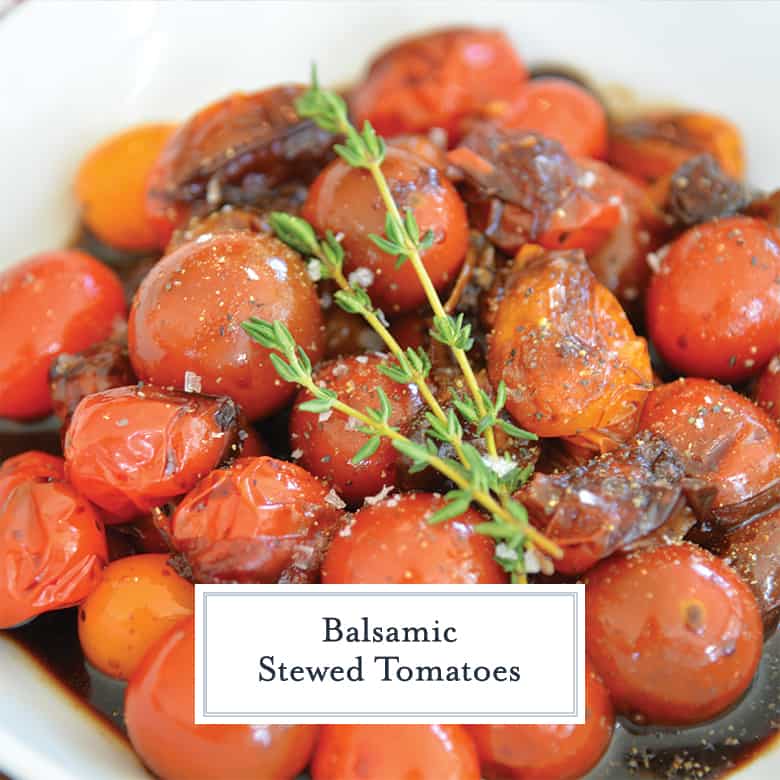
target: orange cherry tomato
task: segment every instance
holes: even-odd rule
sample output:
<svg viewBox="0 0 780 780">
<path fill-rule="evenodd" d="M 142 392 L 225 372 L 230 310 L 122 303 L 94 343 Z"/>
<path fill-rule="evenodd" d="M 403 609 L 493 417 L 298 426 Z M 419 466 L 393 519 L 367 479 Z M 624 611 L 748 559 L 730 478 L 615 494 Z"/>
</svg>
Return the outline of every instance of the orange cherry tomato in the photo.
<svg viewBox="0 0 780 780">
<path fill-rule="evenodd" d="M 388 314 L 394 315 L 414 309 L 426 300 L 424 291 L 410 261 L 396 269 L 396 258 L 378 248 L 368 236 L 385 234 L 385 209 L 370 173 L 366 169 L 353 168 L 340 158 L 329 164 L 313 183 L 301 214 L 322 234 L 327 230 L 343 234 L 341 244 L 345 251 L 345 271 L 362 273 L 372 300 Z M 441 290 L 454 280 L 464 259 L 468 243 L 468 226 L 465 208 L 453 185 L 436 169 L 417 156 L 399 148 L 389 147 L 382 169 L 401 213 L 412 209 L 422 237 L 431 229 L 435 237 L 434 244 L 422 252 L 422 260 L 437 290 Z"/>
<path fill-rule="evenodd" d="M 306 725 L 283 726 L 219 725 L 194 725 L 194 718 L 194 618 L 186 618 L 167 633 L 151 648 L 130 680 L 125 697 L 125 720 L 131 743 L 146 765 L 163 780 L 294 780 L 307 764 L 317 737 L 318 727 Z"/>
<path fill-rule="evenodd" d="M 464 727 L 455 725 L 327 725 L 323 727 L 312 765 L 312 780 L 399 780 L 407 778 L 417 780 L 480 780 L 480 768 L 474 744 Z"/>
<path fill-rule="evenodd" d="M 191 489 L 200 479 L 223 462 L 240 454 L 238 414 L 235 404 L 229 399 L 163 391 L 155 388 L 140 385 L 113 389 L 87 396 L 76 409 L 66 435 L 64 448 L 68 478 L 81 493 L 112 516 L 111 522 L 122 522 L 144 514 Z"/>
<path fill-rule="evenodd" d="M 718 379 L 725 382 L 741 381 L 757 373 L 780 348 L 780 232 L 763 221 L 746 217 L 733 217 L 712 222 L 691 228 L 673 243 L 651 279 L 646 302 L 647 325 L 651 339 L 665 361 L 679 373 Z"/>
<path fill-rule="evenodd" d="M 590 661 L 586 659 L 586 719 L 583 725 L 475 725 L 466 727 L 475 742 L 485 777 L 506 780 L 578 780 L 596 765 L 608 746 L 613 732 L 615 718 L 608 692 Z"/>
<path fill-rule="evenodd" d="M 190 242 L 162 259 L 148 274 L 138 290 L 131 310 L 128 335 L 131 362 L 139 378 L 160 386 L 185 389 L 185 372 L 197 374 L 203 393 L 230 395 L 253 420 L 276 412 L 295 394 L 295 386 L 280 379 L 271 361 L 269 351 L 252 340 L 241 327 L 242 321 L 253 316 L 285 323 L 298 343 L 305 348 L 313 363 L 319 359 L 325 346 L 321 311 L 313 282 L 309 278 L 300 255 L 271 236 L 244 232 L 221 233 L 205 241 Z"/>
<path fill-rule="evenodd" d="M 755 598 L 747 585 L 723 561 L 690 543 L 650 549 L 606 560 L 586 574 L 586 636 L 589 654 L 605 683 L 618 710 L 646 723 L 680 725 L 699 723 L 717 715 L 739 699 L 749 685 L 757 669 L 762 649 L 761 616 Z"/>
<path fill-rule="evenodd" d="M 653 385 L 647 342 L 636 336 L 617 300 L 594 276 L 581 252 L 545 252 L 531 247 L 518 255 L 515 271 L 498 306 L 488 352 L 488 372 L 494 387 L 504 380 L 508 390 L 506 408 L 522 427 L 544 437 L 564 437 L 581 446 L 607 451 L 634 434 L 644 400 Z"/>
<path fill-rule="evenodd" d="M 753 391 L 753 398 L 758 405 L 765 409 L 776 422 L 780 422 L 780 356 L 776 355 L 770 361 L 760 375 Z"/>
<path fill-rule="evenodd" d="M 30 450 L 5 460 L 0 465 L 0 479 L 5 477 L 21 475 L 43 481 L 65 481 L 65 462 L 63 458 L 43 452 L 34 450 Z"/>
<path fill-rule="evenodd" d="M 494 545 L 488 538 L 477 533 L 474 527 L 484 520 L 480 514 L 471 508 L 455 519 L 431 525 L 428 519 L 445 504 L 441 497 L 430 493 L 405 493 L 371 504 L 367 504 L 355 514 L 347 526 L 335 536 L 327 552 L 322 569 L 322 581 L 327 584 L 359 583 L 374 584 L 447 584 L 506 583 L 507 577 L 493 557 Z"/>
<path fill-rule="evenodd" d="M 184 556 L 196 582 L 227 582 L 272 583 L 282 578 L 286 581 L 314 580 L 318 573 L 323 551 L 340 517 L 339 509 L 344 505 L 323 483 L 295 464 L 266 457 L 239 459 L 229 467 L 214 471 L 202 480 L 181 502 L 172 517 L 160 520 L 163 531 L 174 548 Z"/>
<path fill-rule="evenodd" d="M 102 580 L 80 607 L 78 627 L 79 639 L 86 658 L 95 667 L 109 676 L 125 680 L 130 678 L 151 646 L 183 619 L 194 613 L 194 589 L 192 584 L 174 572 L 168 564 L 167 554 L 140 554 L 116 560 L 104 568 Z"/>
<path fill-rule="evenodd" d="M 640 420 L 640 428 L 656 432 L 672 445 L 688 464 L 687 472 L 696 474 L 717 490 L 713 506 L 717 508 L 753 499 L 780 478 L 780 430 L 766 412 L 741 395 L 713 381 L 692 378 L 680 380 L 654 388 L 649 395 Z"/>
<path fill-rule="evenodd" d="M 145 204 L 147 178 L 164 145 L 175 129 L 175 124 L 148 124 L 135 127 L 110 137 L 91 150 L 81 163 L 75 180 L 75 191 L 83 220 L 92 232 L 103 242 L 119 249 L 129 251 L 145 251 L 157 248 L 157 236 L 153 225 L 149 222 Z"/>
<path fill-rule="evenodd" d="M 351 461 L 369 439 L 342 412 L 334 411 L 324 417 L 300 409 L 300 404 L 312 398 L 308 391 L 300 391 L 290 419 L 291 447 L 301 452 L 299 463 L 313 474 L 331 483 L 342 498 L 349 503 L 356 504 L 366 497 L 375 495 L 385 486 L 398 486 L 396 471 L 402 457 L 388 439 L 383 440 L 374 454 L 355 466 Z M 408 431 L 412 418 L 424 406 L 416 387 L 397 383 L 380 372 L 379 367 L 389 363 L 386 356 L 373 354 L 354 356 L 322 364 L 314 374 L 315 382 L 336 392 L 341 400 L 357 409 L 379 408 L 378 388 L 384 391 L 391 404 L 390 425 L 402 431 Z"/>
<path fill-rule="evenodd" d="M 106 266 L 84 252 L 73 250 L 62 250 L 38 254 L 0 272 L 0 330 L 4 335 L 4 344 L 0 354 L 0 417 L 25 420 L 44 416 L 51 411 L 52 405 L 48 381 L 48 371 L 52 359 L 62 352 L 77 352 L 109 336 L 117 321 L 126 316 L 123 288 L 117 276 Z"/>
</svg>

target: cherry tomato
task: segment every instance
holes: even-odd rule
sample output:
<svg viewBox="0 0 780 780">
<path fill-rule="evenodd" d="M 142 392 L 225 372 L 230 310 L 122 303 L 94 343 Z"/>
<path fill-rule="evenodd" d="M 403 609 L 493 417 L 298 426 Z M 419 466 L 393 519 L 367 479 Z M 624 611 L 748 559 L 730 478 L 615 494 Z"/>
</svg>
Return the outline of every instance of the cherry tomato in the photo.
<svg viewBox="0 0 780 780">
<path fill-rule="evenodd" d="M 756 384 L 753 395 L 755 402 L 767 411 L 776 422 L 780 422 L 780 356 L 776 355 L 770 361 L 760 375 Z"/>
<path fill-rule="evenodd" d="M 75 191 L 83 221 L 100 240 L 109 245 L 127 251 L 142 251 L 155 249 L 157 245 L 156 231 L 147 216 L 145 204 L 147 179 L 154 163 L 176 126 L 168 124 L 149 124 L 135 127 L 108 138 L 90 152 L 81 163 L 75 180 Z"/>
<path fill-rule="evenodd" d="M 196 582 L 230 582 L 271 583 L 281 580 L 314 579 L 318 573 L 323 551 L 338 520 L 343 502 L 321 482 L 299 466 L 268 457 L 240 459 L 227 468 L 216 470 L 203 479 L 182 501 L 171 518 L 161 520 L 162 528 L 174 548 L 184 556 Z"/>
<path fill-rule="evenodd" d="M 342 498 L 349 503 L 357 504 L 366 497 L 375 495 L 385 486 L 397 486 L 396 473 L 401 456 L 388 439 L 383 440 L 374 454 L 356 465 L 351 461 L 370 439 L 356 428 L 354 422 L 336 410 L 321 416 L 302 410 L 299 406 L 313 397 L 307 391 L 300 391 L 290 419 L 291 446 L 300 452 L 300 464 L 314 475 L 331 483 Z M 380 404 L 377 392 L 381 388 L 390 402 L 391 410 L 389 424 L 403 432 L 408 430 L 412 418 L 424 405 L 415 386 L 399 384 L 381 373 L 378 368 L 389 363 L 385 355 L 359 355 L 322 364 L 314 374 L 315 382 L 336 392 L 341 400 L 357 409 L 378 408 Z"/>
<path fill-rule="evenodd" d="M 228 205 L 203 217 L 195 217 L 185 225 L 174 232 L 165 250 L 165 254 L 169 254 L 185 244 L 205 236 L 236 231 L 247 231 L 254 233 L 271 232 L 270 227 L 263 216 L 257 212 Z"/>
<path fill-rule="evenodd" d="M 780 476 L 780 430 L 766 412 L 742 396 L 716 382 L 694 378 L 684 379 L 654 388 L 649 395 L 640 420 L 640 428 L 656 432 L 672 445 L 687 463 L 687 471 L 698 475 L 718 490 L 713 505 L 717 508 L 748 500 L 770 487 Z"/>
<path fill-rule="evenodd" d="M 323 727 L 312 765 L 312 780 L 353 780 L 374 779 L 395 780 L 408 779 L 421 780 L 479 780 L 481 775 L 476 751 L 471 738 L 461 725 L 362 725 L 327 725 Z"/>
<path fill-rule="evenodd" d="M 687 375 L 702 376 L 729 382 L 743 380 L 757 373 L 780 348 L 780 232 L 761 221 L 745 217 L 735 217 L 705 224 L 690 229 L 672 244 L 651 280 L 646 303 L 647 322 L 651 339 L 666 362 L 674 369 Z"/>
<path fill-rule="evenodd" d="M 281 726 L 219 725 L 194 725 L 194 718 L 194 618 L 186 618 L 167 633 L 151 648 L 130 680 L 125 697 L 125 720 L 132 745 L 148 767 L 163 780 L 293 780 L 307 764 L 317 737 L 318 727 L 306 725 Z"/>
<path fill-rule="evenodd" d="M 366 169 L 353 168 L 340 159 L 329 164 L 313 183 L 301 214 L 322 234 L 327 230 L 343 234 L 341 244 L 345 251 L 345 272 L 358 274 L 358 281 L 366 287 L 375 304 L 393 315 L 414 309 L 426 300 L 423 288 L 409 260 L 396 269 L 396 258 L 378 248 L 368 236 L 385 234 L 385 209 L 371 174 Z M 422 237 L 431 229 L 435 237 L 434 244 L 422 252 L 422 260 L 437 290 L 441 290 L 454 280 L 464 259 L 468 243 L 468 227 L 465 208 L 453 185 L 436 169 L 417 156 L 399 148 L 389 147 L 382 169 L 400 212 L 413 211 Z"/>
<path fill-rule="evenodd" d="M 441 497 L 427 493 L 405 493 L 364 506 L 354 516 L 347 526 L 334 537 L 323 564 L 322 577 L 325 584 L 359 583 L 376 584 L 448 584 L 505 583 L 507 578 L 493 557 L 494 545 L 488 538 L 477 533 L 473 528 L 484 519 L 472 508 L 455 519 L 430 525 L 429 518 L 445 504 Z"/>
<path fill-rule="evenodd" d="M 124 293 L 120 281 L 111 270 L 84 252 L 73 250 L 62 250 L 39 254 L 0 272 L 0 331 L 5 341 L 0 356 L 0 417 L 25 420 L 44 416 L 51 411 L 51 397 L 47 378 L 51 360 L 62 352 L 77 352 L 109 336 L 117 320 L 125 317 Z"/>
<path fill-rule="evenodd" d="M 746 584 L 721 560 L 694 545 L 687 543 L 641 551 L 604 561 L 586 575 L 586 637 L 590 656 L 604 681 L 617 709 L 643 722 L 673 725 L 696 724 L 715 716 L 739 699 L 751 682 L 763 651 L 761 617 L 755 598 Z"/>
<path fill-rule="evenodd" d="M 324 349 L 324 331 L 316 290 L 299 255 L 272 236 L 233 231 L 184 245 L 161 260 L 142 281 L 131 310 L 128 335 L 131 361 L 139 378 L 157 385 L 185 389 L 187 371 L 199 377 L 202 393 L 231 395 L 253 420 L 276 412 L 295 394 L 295 386 L 280 379 L 272 363 L 269 351 L 252 340 L 241 327 L 241 322 L 252 316 L 284 322 L 315 363 Z"/>
<path fill-rule="evenodd" d="M 646 341 L 636 336 L 616 298 L 594 277 L 581 252 L 545 252 L 530 248 L 518 255 L 515 272 L 498 307 L 488 353 L 488 372 L 494 387 L 503 380 L 508 388 L 507 410 L 523 428 L 545 437 L 565 437 L 576 444 L 605 451 L 630 437 L 635 431 L 644 400 L 653 383 Z"/>
<path fill-rule="evenodd" d="M 608 746 L 613 732 L 615 718 L 608 691 L 588 659 L 586 665 L 586 719 L 583 725 L 475 725 L 466 727 L 475 742 L 484 773 L 488 778 L 527 780 L 577 780 L 587 773 L 599 760 Z"/>
<path fill-rule="evenodd" d="M 43 452 L 34 450 L 30 450 L 5 460 L 0 465 L 0 481 L 5 477 L 21 475 L 43 481 L 65 481 L 65 463 L 63 458 Z"/>
<path fill-rule="evenodd" d="M 350 104 L 358 126 L 369 120 L 379 134 L 391 136 L 403 133 L 426 132 L 435 127 L 443 128 L 453 140 L 457 137 L 461 120 L 492 100 L 511 100 L 527 80 L 527 71 L 507 37 L 501 31 L 472 28 L 455 28 L 436 31 L 404 40 L 388 49 L 371 63 L 367 77 L 352 93 Z"/>
<path fill-rule="evenodd" d="M 228 459 L 240 453 L 238 411 L 231 399 L 170 392 L 140 385 L 113 389 L 88 396 L 77 407 L 66 435 L 64 448 L 68 478 L 81 493 L 113 516 L 112 522 L 121 522 L 149 512 L 153 508 L 187 492 L 206 474 Z"/>
<path fill-rule="evenodd" d="M 410 134 L 396 135 L 388 141 L 389 145 L 405 150 L 423 159 L 429 164 L 441 171 L 445 171 L 447 167 L 446 148 L 446 134 L 436 128 L 427 134 Z"/>
<path fill-rule="evenodd" d="M 194 589 L 192 584 L 175 573 L 167 563 L 168 556 L 164 554 L 141 554 L 116 560 L 105 567 L 102 580 L 80 607 L 78 629 L 81 646 L 88 661 L 99 670 L 112 677 L 129 680 L 149 648 L 178 623 L 194 613 Z"/>
</svg>

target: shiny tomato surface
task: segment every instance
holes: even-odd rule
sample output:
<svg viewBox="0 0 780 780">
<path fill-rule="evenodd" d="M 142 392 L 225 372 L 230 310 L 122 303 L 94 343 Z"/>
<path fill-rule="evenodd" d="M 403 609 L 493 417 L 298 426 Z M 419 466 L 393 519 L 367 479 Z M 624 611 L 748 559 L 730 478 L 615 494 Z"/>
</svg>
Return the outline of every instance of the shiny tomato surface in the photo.
<svg viewBox="0 0 780 780">
<path fill-rule="evenodd" d="M 16 456 L 4 460 L 0 466 L 0 479 L 11 476 L 24 476 L 43 481 L 65 481 L 65 463 L 63 458 L 43 452 L 34 450 L 30 450 Z"/>
<path fill-rule="evenodd" d="M 76 250 L 60 250 L 35 255 L 0 272 L 0 330 L 3 334 L 3 348 L 0 352 L 0 417 L 24 420 L 42 417 L 51 411 L 52 405 L 48 381 L 48 372 L 52 359 L 62 352 L 76 352 L 108 337 L 117 322 L 124 318 L 125 306 L 123 288 L 118 278 L 109 268 L 87 254 Z"/>
<path fill-rule="evenodd" d="M 761 373 L 756 383 L 752 394 L 756 403 L 767 411 L 776 422 L 780 422 L 780 357 L 774 356 Z"/>
</svg>

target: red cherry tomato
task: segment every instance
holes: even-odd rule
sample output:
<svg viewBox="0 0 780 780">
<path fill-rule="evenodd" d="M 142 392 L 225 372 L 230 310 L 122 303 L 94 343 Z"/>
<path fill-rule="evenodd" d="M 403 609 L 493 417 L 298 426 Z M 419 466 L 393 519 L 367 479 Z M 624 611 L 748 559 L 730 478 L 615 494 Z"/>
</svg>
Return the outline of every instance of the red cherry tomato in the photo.
<svg viewBox="0 0 780 780">
<path fill-rule="evenodd" d="M 506 780 L 577 780 L 587 773 L 599 760 L 608 746 L 613 732 L 615 718 L 608 692 L 589 660 L 586 663 L 586 719 L 584 725 L 476 725 L 466 727 L 475 741 L 485 777 Z"/>
<path fill-rule="evenodd" d="M 227 468 L 214 471 L 199 483 L 183 500 L 172 517 L 161 521 L 164 531 L 173 547 L 185 557 L 196 582 L 224 582 L 273 583 L 282 578 L 288 581 L 316 578 L 324 548 L 340 516 L 339 508 L 343 504 L 325 485 L 299 466 L 267 457 L 240 459 Z"/>
<path fill-rule="evenodd" d="M 312 765 L 313 780 L 357 780 L 370 779 L 399 780 L 407 778 L 417 780 L 480 780 L 479 763 L 474 745 L 464 727 L 455 725 L 364 725 L 328 725 L 323 727 Z"/>
<path fill-rule="evenodd" d="M 674 242 L 651 279 L 646 302 L 647 323 L 651 339 L 665 361 L 679 373 L 718 379 L 725 382 L 740 381 L 757 373 L 780 348 L 780 232 L 763 221 L 747 217 L 732 217 L 693 227 Z"/>
<path fill-rule="evenodd" d="M 314 475 L 331 483 L 342 498 L 353 505 L 367 497 L 375 495 L 385 486 L 397 486 L 396 470 L 399 466 L 401 456 L 388 439 L 383 440 L 374 454 L 355 466 L 351 461 L 368 440 L 345 415 L 337 411 L 324 415 L 317 415 L 300 409 L 300 404 L 312 398 L 308 391 L 300 391 L 290 419 L 291 446 L 300 452 L 300 464 Z M 354 356 L 322 364 L 314 374 L 315 382 L 336 392 L 341 400 L 357 409 L 379 408 L 377 388 L 384 391 L 391 404 L 390 425 L 407 432 L 412 419 L 423 405 L 415 386 L 396 383 L 380 372 L 379 367 L 388 362 L 386 357 L 374 354 Z"/>
<path fill-rule="evenodd" d="M 283 726 L 219 725 L 194 725 L 194 619 L 188 618 L 177 625 L 151 648 L 130 680 L 125 697 L 125 720 L 131 743 L 147 766 L 163 780 L 293 780 L 305 768 L 314 747 L 319 727 L 306 725 Z"/>
<path fill-rule="evenodd" d="M 81 251 L 63 250 L 39 254 L 0 272 L 0 330 L 4 335 L 3 349 L 0 353 L 0 417 L 24 420 L 44 416 L 51 411 L 52 405 L 48 381 L 48 372 L 52 359 L 62 352 L 77 352 L 109 336 L 117 321 L 124 318 L 125 306 L 123 288 L 118 278 L 108 267 Z"/>
<path fill-rule="evenodd" d="M 320 358 L 324 347 L 322 317 L 316 291 L 299 255 L 273 237 L 245 232 L 220 233 L 209 240 L 190 242 L 162 259 L 145 278 L 136 295 L 130 315 L 128 336 L 131 361 L 139 378 L 160 386 L 186 389 L 185 371 L 198 376 L 203 393 L 230 395 L 253 420 L 276 412 L 295 394 L 295 386 L 280 379 L 265 348 L 254 342 L 242 329 L 241 322 L 252 316 L 285 323 L 298 343 L 304 347 L 314 363 Z"/>
<path fill-rule="evenodd" d="M 448 584 L 505 583 L 507 578 L 493 557 L 494 547 L 492 541 L 474 531 L 474 526 L 483 521 L 482 515 L 471 509 L 453 520 L 430 525 L 429 518 L 445 503 L 441 497 L 427 493 L 405 493 L 365 506 L 356 513 L 350 523 L 335 536 L 327 552 L 322 571 L 323 582 L 327 584 L 357 583 L 378 584 Z"/>
<path fill-rule="evenodd" d="M 461 120 L 491 101 L 512 99 L 527 80 L 527 71 L 507 37 L 500 31 L 471 28 L 456 28 L 437 31 L 405 40 L 388 49 L 371 63 L 367 78 L 353 91 L 350 104 L 358 126 L 369 120 L 379 134 L 392 136 L 401 133 L 425 132 L 435 127 L 444 128 L 453 140 L 457 137 Z"/>
<path fill-rule="evenodd" d="M 0 479 L 11 476 L 22 476 L 44 481 L 65 481 L 65 463 L 63 458 L 40 451 L 31 450 L 4 460 L 0 466 Z"/>
<path fill-rule="evenodd" d="M 111 522 L 121 522 L 149 512 L 153 508 L 187 492 L 206 474 L 226 460 L 240 453 L 237 407 L 230 399 L 168 392 L 140 385 L 126 388 L 117 388 L 88 396 L 77 407 L 66 435 L 64 448 L 68 478 L 84 496 L 113 516 Z"/>
<path fill-rule="evenodd" d="M 766 412 L 742 396 L 716 382 L 694 378 L 681 380 L 654 388 L 649 395 L 640 420 L 640 429 L 652 430 L 668 441 L 688 464 L 687 471 L 698 475 L 718 490 L 713 505 L 717 508 L 748 500 L 770 487 L 780 476 L 780 430 Z"/>
<path fill-rule="evenodd" d="M 586 575 L 586 636 L 589 654 L 605 683 L 617 709 L 643 722 L 674 725 L 696 724 L 714 717 L 739 699 L 749 685 L 757 669 L 762 649 L 761 615 L 752 592 L 736 573 L 718 558 L 690 543 L 645 550 L 604 561 Z"/>
<path fill-rule="evenodd" d="M 371 299 L 389 315 L 410 311 L 426 300 L 424 291 L 410 261 L 396 269 L 396 258 L 379 249 L 368 236 L 385 234 L 385 209 L 370 173 L 366 169 L 353 168 L 340 159 L 329 164 L 313 183 L 301 214 L 322 234 L 327 230 L 343 234 L 341 244 L 345 251 L 345 272 L 350 273 L 362 269 Z M 417 156 L 399 148 L 389 147 L 382 169 L 402 215 L 409 209 L 413 211 L 422 237 L 431 229 L 435 237 L 433 245 L 422 253 L 422 260 L 437 291 L 454 281 L 465 256 L 468 243 L 468 226 L 465 208 L 453 185 L 436 169 Z"/>
</svg>

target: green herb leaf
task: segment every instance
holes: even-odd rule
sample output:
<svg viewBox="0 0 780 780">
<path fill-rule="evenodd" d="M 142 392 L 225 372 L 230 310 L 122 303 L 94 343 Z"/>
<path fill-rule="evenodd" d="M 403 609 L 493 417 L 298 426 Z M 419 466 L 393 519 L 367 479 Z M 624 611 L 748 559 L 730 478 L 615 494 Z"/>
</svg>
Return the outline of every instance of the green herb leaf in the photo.
<svg viewBox="0 0 780 780">
<path fill-rule="evenodd" d="M 354 465 L 358 465 L 375 454 L 379 447 L 381 442 L 381 437 L 374 435 L 359 450 L 351 460 L 350 462 Z"/>
</svg>

